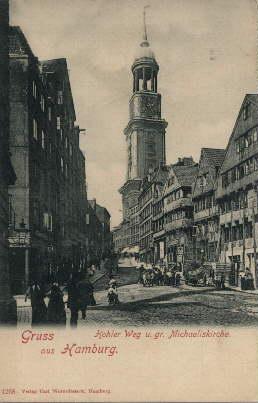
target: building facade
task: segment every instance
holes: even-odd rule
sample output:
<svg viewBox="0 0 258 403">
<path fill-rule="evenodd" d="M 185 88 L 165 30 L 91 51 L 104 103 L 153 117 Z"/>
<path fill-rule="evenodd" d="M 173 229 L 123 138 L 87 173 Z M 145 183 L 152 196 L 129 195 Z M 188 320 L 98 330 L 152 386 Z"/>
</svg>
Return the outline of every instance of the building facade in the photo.
<svg viewBox="0 0 258 403">
<path fill-rule="evenodd" d="M 152 222 L 153 240 L 154 250 L 153 263 L 158 264 L 163 264 L 166 259 L 166 237 L 164 225 L 164 193 L 165 185 L 168 177 L 169 169 L 168 165 L 163 167 L 160 167 L 160 175 L 156 178 L 159 179 L 154 182 L 153 192 L 152 209 Z"/>
<path fill-rule="evenodd" d="M 93 264 L 95 265 L 99 265 L 103 255 L 103 226 L 97 214 L 96 207 L 97 207 L 96 200 L 92 200 L 90 201 L 86 201 L 86 241 L 87 255 L 86 253 L 87 259 L 87 267 Z"/>
<path fill-rule="evenodd" d="M 9 42 L 8 38 L 9 24 L 9 5 L 8 1 L 4 0 L 0 2 L 0 85 L 0 323 L 15 323 L 17 318 L 15 300 L 11 297 L 10 286 L 9 261 L 8 256 L 8 225 L 9 219 L 8 196 L 8 185 L 14 184 L 16 179 L 14 171 L 10 161 L 9 146 L 9 77 Z"/>
<path fill-rule="evenodd" d="M 168 173 L 168 166 L 160 164 L 153 172 L 146 176 L 142 182 L 142 186 L 139 198 L 139 252 L 141 261 L 148 263 L 153 263 L 158 257 L 157 253 L 159 250 L 159 256 L 160 254 L 161 241 L 157 235 L 159 226 L 159 221 L 157 222 L 159 213 L 154 209 L 154 204 L 156 207 L 157 200 L 156 200 L 161 191 L 166 181 Z M 156 244 L 156 251 L 155 248 L 155 242 Z"/>
<path fill-rule="evenodd" d="M 39 62 L 33 53 L 20 27 L 11 27 L 10 32 L 10 120 L 10 147 L 12 155 L 12 162 L 17 172 L 17 180 L 15 185 L 9 187 L 10 203 L 12 218 L 10 225 L 10 259 L 13 291 L 17 293 L 23 291 L 31 278 L 47 279 L 56 275 L 61 281 L 66 279 L 71 271 L 82 269 L 85 263 L 86 248 L 85 243 L 85 201 L 86 197 L 85 176 L 85 159 L 79 147 L 80 128 L 74 124 L 76 119 L 66 60 L 61 59 Z"/>
<path fill-rule="evenodd" d="M 193 258 L 193 239 L 192 235 L 193 219 L 192 190 L 192 185 L 195 179 L 198 169 L 198 165 L 193 161 L 192 157 L 188 158 L 180 158 L 178 162 L 170 166 L 168 177 L 164 190 L 164 226 L 166 237 L 166 245 L 167 263 L 170 265 L 176 265 L 182 269 L 192 262 Z"/>
<path fill-rule="evenodd" d="M 193 236 L 194 260 L 199 263 L 210 262 L 214 262 L 218 259 L 219 221 L 219 209 L 215 199 L 215 187 L 220 168 L 225 156 L 225 150 L 219 149 L 203 148 L 201 152 L 198 172 L 193 187 L 192 198 L 194 209 L 194 221 Z"/>
<path fill-rule="evenodd" d="M 247 94 L 243 102 L 227 147 L 224 161 L 221 168 L 217 183 L 216 195 L 216 199 L 220 209 L 220 219 L 219 223 L 220 227 L 219 235 L 220 239 L 219 256 L 221 262 L 230 263 L 231 267 L 231 272 L 227 274 L 228 280 L 231 285 L 239 286 L 241 273 L 248 268 L 251 272 L 253 276 L 256 287 L 257 285 L 257 252 L 258 230 L 257 192 L 258 176 L 258 94 Z"/>
</svg>

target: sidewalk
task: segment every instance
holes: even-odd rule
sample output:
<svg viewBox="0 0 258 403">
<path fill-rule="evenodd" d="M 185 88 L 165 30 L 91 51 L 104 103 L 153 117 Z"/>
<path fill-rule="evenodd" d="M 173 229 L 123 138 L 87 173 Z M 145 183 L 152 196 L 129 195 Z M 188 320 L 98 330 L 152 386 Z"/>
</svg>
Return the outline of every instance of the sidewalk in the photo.
<svg viewBox="0 0 258 403">
<path fill-rule="evenodd" d="M 254 295 L 258 295 L 258 289 L 252 290 L 242 290 L 241 287 L 229 286 L 227 286 L 227 288 L 233 291 L 249 294 Z"/>
</svg>

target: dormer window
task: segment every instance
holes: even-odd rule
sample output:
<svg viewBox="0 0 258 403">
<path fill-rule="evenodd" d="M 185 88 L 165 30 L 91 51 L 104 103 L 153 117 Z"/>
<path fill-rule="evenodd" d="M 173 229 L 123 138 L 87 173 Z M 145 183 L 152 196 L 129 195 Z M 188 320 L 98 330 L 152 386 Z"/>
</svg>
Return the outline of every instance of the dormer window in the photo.
<svg viewBox="0 0 258 403">
<path fill-rule="evenodd" d="M 243 119 L 246 120 L 250 115 L 250 105 L 249 103 L 245 105 L 243 109 Z"/>
</svg>

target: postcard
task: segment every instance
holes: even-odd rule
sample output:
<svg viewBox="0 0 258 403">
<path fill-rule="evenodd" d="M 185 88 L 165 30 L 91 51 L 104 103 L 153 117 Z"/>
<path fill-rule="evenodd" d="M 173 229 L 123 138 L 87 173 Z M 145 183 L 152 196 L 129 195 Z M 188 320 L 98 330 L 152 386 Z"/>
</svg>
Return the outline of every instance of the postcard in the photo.
<svg viewBox="0 0 258 403">
<path fill-rule="evenodd" d="M 258 104 L 257 81 L 257 4 L 255 0 L 43 0 L 0 0 L 0 323 L 0 402 L 254 402 L 258 400 L 258 290 Z"/>
</svg>

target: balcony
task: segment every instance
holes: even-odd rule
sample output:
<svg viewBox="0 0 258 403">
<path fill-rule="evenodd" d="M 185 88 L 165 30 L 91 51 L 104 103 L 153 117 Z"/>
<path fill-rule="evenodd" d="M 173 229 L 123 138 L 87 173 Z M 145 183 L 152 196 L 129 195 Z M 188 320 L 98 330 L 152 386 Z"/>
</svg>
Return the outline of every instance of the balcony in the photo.
<svg viewBox="0 0 258 403">
<path fill-rule="evenodd" d="M 244 217 L 246 219 L 252 220 L 253 214 L 253 213 L 252 209 L 248 208 L 243 209 L 230 212 L 225 213 L 220 215 L 220 225 L 225 225 L 233 223 L 236 221 L 239 221 L 240 225 L 241 223 L 242 225 Z M 254 213 L 255 214 L 256 214 L 255 210 Z"/>
<path fill-rule="evenodd" d="M 194 220 L 197 221 L 202 221 L 200 220 L 205 219 L 211 217 L 215 215 L 219 215 L 219 207 L 217 206 L 213 206 L 213 207 L 202 210 L 194 213 Z"/>
<path fill-rule="evenodd" d="M 166 233 L 167 232 L 177 229 L 182 228 L 186 228 L 190 227 L 193 223 L 193 219 L 189 219 L 183 218 L 185 219 L 180 219 L 167 223 L 164 225 L 165 229 Z"/>
<path fill-rule="evenodd" d="M 231 183 L 225 188 L 224 188 L 219 185 L 219 186 L 216 192 L 216 198 L 222 198 L 229 194 L 233 192 L 236 192 L 243 188 L 244 188 L 249 185 L 253 185 L 257 180 L 257 171 L 255 171 L 250 174 L 245 176 L 242 178 L 238 180 L 233 183 Z"/>
<path fill-rule="evenodd" d="M 165 230 L 163 229 L 162 229 L 158 231 L 153 233 L 153 238 L 155 239 L 159 238 L 165 234 Z"/>
<path fill-rule="evenodd" d="M 253 238 L 246 238 L 245 241 L 243 239 L 224 243 L 224 250 L 232 251 L 232 248 L 234 253 L 238 252 L 241 253 L 244 243 L 245 242 L 245 249 L 252 249 L 254 245 L 253 244 Z"/>
<path fill-rule="evenodd" d="M 188 198 L 183 198 L 176 200 L 170 202 L 165 205 L 164 210 L 166 212 L 168 212 L 179 208 L 192 206 L 192 202 L 191 198 L 187 197 Z"/>
<path fill-rule="evenodd" d="M 162 211 L 156 214 L 153 213 L 153 221 L 154 221 L 158 220 L 164 216 L 164 212 Z"/>
</svg>

